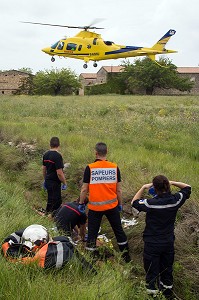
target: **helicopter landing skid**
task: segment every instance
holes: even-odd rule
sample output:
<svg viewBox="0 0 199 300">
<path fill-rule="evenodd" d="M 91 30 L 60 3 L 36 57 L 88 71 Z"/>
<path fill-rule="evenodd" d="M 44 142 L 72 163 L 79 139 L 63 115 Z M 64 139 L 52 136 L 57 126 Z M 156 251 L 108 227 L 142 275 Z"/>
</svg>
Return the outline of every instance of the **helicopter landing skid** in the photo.
<svg viewBox="0 0 199 300">
<path fill-rule="evenodd" d="M 85 70 L 88 66 L 87 63 L 88 62 L 84 63 L 83 67 Z M 97 63 L 95 61 L 93 64 L 93 67 L 97 67 Z"/>
</svg>

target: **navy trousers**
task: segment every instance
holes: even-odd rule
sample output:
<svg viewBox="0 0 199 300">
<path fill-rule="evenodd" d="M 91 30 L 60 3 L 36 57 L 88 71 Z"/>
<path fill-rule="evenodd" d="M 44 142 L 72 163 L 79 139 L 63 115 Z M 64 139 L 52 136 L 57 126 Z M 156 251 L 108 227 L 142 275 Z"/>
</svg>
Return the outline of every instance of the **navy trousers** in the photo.
<svg viewBox="0 0 199 300">
<path fill-rule="evenodd" d="M 50 180 L 46 180 L 46 185 L 48 196 L 47 204 L 46 208 L 46 212 L 52 212 L 60 207 L 62 203 L 61 194 L 61 182 L 54 181 Z"/>
<path fill-rule="evenodd" d="M 114 232 L 117 242 L 119 248 L 121 252 L 124 252 L 122 256 L 125 261 L 128 262 L 130 261 L 129 251 L 127 239 L 126 235 L 122 227 L 121 221 L 120 214 L 117 207 L 114 208 L 109 210 L 103 211 L 97 211 L 89 210 L 88 215 L 88 236 L 86 248 L 89 250 L 94 251 L 96 248 L 96 241 L 98 234 L 103 215 L 105 215 L 107 218 Z"/>
<path fill-rule="evenodd" d="M 162 290 L 166 290 L 171 291 L 173 286 L 173 277 L 172 272 L 173 274 L 174 251 L 174 243 L 170 243 L 160 244 L 145 242 L 144 247 L 144 252 L 143 256 L 144 266 L 146 274 L 146 285 L 149 290 L 155 290 L 157 289 Z"/>
</svg>

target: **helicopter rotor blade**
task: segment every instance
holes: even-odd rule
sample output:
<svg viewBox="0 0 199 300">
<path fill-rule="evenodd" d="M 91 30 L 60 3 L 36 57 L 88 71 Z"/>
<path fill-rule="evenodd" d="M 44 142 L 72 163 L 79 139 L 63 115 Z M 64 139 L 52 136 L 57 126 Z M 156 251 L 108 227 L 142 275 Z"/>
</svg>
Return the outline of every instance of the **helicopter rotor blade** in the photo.
<svg viewBox="0 0 199 300">
<path fill-rule="evenodd" d="M 52 26 L 59 27 L 74 28 L 81 28 L 78 26 L 71 26 L 65 25 L 55 24 L 45 23 L 35 22 L 21 21 L 21 23 L 36 24 L 37 25 Z"/>
<path fill-rule="evenodd" d="M 87 30 L 90 29 L 105 29 L 101 27 L 99 27 L 91 26 L 101 21 L 103 19 L 98 19 L 100 18 L 96 19 L 89 25 L 85 26 L 75 26 L 67 25 L 55 24 L 47 23 L 33 22 L 25 21 L 21 21 L 21 23 L 25 23 L 37 25 L 51 26 L 56 27 L 57 27 L 74 28 Z"/>
<path fill-rule="evenodd" d="M 91 23 L 88 25 L 84 26 L 80 26 L 79 28 L 87 30 L 90 29 L 105 29 L 101 27 L 92 26 L 98 23 L 103 21 L 105 19 L 103 18 L 97 18 L 93 20 L 92 23 Z"/>
<path fill-rule="evenodd" d="M 104 20 L 106 19 L 103 18 L 98 18 L 94 19 L 90 25 L 88 25 L 89 28 L 94 27 L 92 26 L 103 21 Z"/>
</svg>

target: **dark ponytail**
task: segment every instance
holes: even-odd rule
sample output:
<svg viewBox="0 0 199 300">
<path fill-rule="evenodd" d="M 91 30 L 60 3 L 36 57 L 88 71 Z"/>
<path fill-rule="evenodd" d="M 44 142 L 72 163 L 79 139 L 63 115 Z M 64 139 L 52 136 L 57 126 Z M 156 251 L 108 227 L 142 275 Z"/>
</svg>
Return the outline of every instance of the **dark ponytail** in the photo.
<svg viewBox="0 0 199 300">
<path fill-rule="evenodd" d="M 170 187 L 169 180 L 163 175 L 159 175 L 153 178 L 153 185 L 157 194 L 160 195 L 163 193 L 169 193 L 170 191 Z"/>
</svg>

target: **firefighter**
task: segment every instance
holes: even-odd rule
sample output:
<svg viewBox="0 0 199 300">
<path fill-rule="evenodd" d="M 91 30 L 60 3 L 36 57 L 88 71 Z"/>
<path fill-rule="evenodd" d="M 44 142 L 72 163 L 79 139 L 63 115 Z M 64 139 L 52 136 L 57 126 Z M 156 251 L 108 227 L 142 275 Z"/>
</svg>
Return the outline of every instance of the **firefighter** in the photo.
<svg viewBox="0 0 199 300">
<path fill-rule="evenodd" d="M 173 280 L 172 270 L 173 272 L 174 252 L 174 225 L 178 209 L 181 207 L 190 196 L 191 192 L 191 186 L 182 182 L 170 181 L 163 175 L 154 176 L 152 183 L 144 184 L 132 199 L 132 207 L 140 211 L 146 212 L 146 225 L 143 233 L 144 247 L 143 259 L 146 276 L 146 285 L 148 293 L 153 295 L 157 294 L 160 289 L 169 300 L 172 296 Z M 144 192 L 149 190 L 153 186 L 156 194 L 151 198 L 147 199 L 143 198 Z M 174 186 L 180 189 L 179 191 L 172 194 L 170 186 Z"/>
<path fill-rule="evenodd" d="M 128 263 L 130 260 L 129 251 L 127 238 L 121 224 L 120 212 L 122 211 L 122 201 L 121 178 L 120 171 L 117 164 L 110 162 L 106 159 L 107 151 L 107 144 L 100 142 L 96 144 L 95 149 L 96 160 L 85 168 L 83 180 L 83 184 L 81 189 L 80 196 L 79 211 L 85 211 L 85 206 L 84 202 L 88 192 L 89 193 L 88 212 L 88 234 L 86 246 L 86 249 L 95 253 L 97 252 L 96 241 L 101 222 L 103 215 L 106 216 L 113 230 L 116 237 L 118 246 L 122 254 L 123 259 Z"/>
<path fill-rule="evenodd" d="M 54 268 L 60 268 L 62 267 L 73 258 L 77 259 L 79 262 L 81 267 L 88 269 L 95 274 L 97 273 L 93 267 L 78 251 L 67 237 L 63 236 L 59 236 L 52 238 L 49 235 L 48 230 L 44 226 L 37 224 L 33 224 L 23 229 L 18 230 L 10 235 L 3 241 L 2 248 L 2 252 L 5 258 L 13 262 L 20 262 L 26 264 L 36 263 L 40 267 L 45 269 Z"/>
<path fill-rule="evenodd" d="M 46 151 L 43 156 L 43 162 L 42 169 L 44 181 L 44 188 L 47 189 L 48 197 L 46 208 L 46 213 L 49 214 L 60 207 L 62 203 L 61 194 L 61 189 L 65 191 L 67 187 L 66 183 L 66 179 L 63 171 L 64 167 L 63 160 L 62 156 L 59 151 L 60 149 L 60 141 L 58 137 L 52 137 L 50 141 L 50 150 Z M 61 185 L 62 182 L 62 187 Z"/>
<path fill-rule="evenodd" d="M 79 236 L 81 237 L 82 241 L 85 241 L 86 225 L 87 217 L 85 212 L 80 212 L 78 209 L 79 201 L 79 197 L 76 201 L 63 203 L 60 208 L 53 213 L 54 220 L 58 229 L 59 230 L 64 232 L 64 234 L 73 238 L 78 241 Z M 87 204 L 88 200 L 86 199 L 84 203 Z"/>
</svg>

